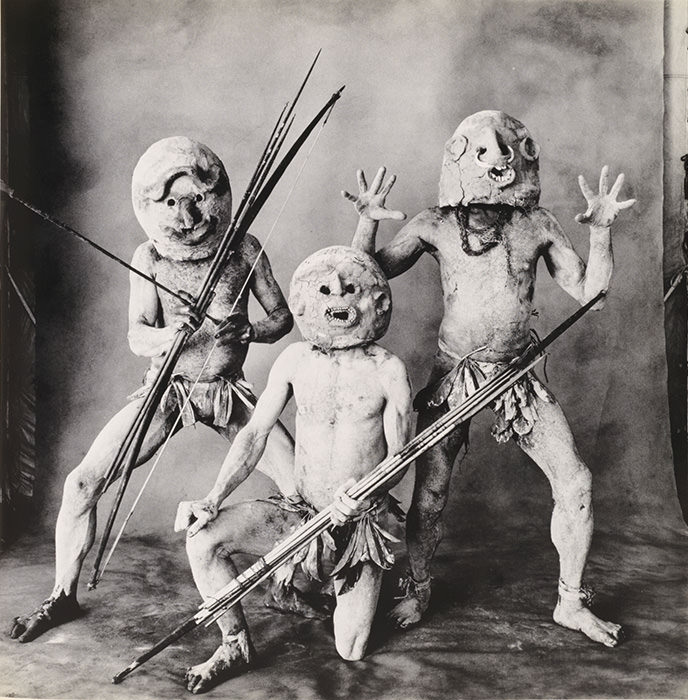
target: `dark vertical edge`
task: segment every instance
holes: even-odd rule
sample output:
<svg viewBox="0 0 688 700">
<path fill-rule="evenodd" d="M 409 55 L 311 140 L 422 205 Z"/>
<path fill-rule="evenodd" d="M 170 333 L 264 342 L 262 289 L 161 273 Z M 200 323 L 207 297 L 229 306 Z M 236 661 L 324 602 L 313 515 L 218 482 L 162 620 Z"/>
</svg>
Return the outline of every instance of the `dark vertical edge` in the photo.
<svg viewBox="0 0 688 700">
<path fill-rule="evenodd" d="M 664 313 L 667 371 L 667 394 L 670 420 L 671 442 L 677 493 L 684 520 L 688 523 L 688 295 L 686 272 L 686 254 L 688 239 L 688 219 L 686 213 L 686 172 L 681 161 L 687 150 L 686 135 L 686 31 L 688 24 L 688 8 L 685 0 L 664 0 L 664 62 L 663 201 L 663 276 L 665 300 Z"/>
</svg>

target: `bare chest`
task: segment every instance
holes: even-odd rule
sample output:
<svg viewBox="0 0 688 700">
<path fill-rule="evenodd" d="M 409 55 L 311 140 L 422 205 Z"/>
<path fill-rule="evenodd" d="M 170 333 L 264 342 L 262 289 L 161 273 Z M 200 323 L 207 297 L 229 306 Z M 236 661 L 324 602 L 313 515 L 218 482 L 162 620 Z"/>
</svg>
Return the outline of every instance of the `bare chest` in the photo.
<svg viewBox="0 0 688 700">
<path fill-rule="evenodd" d="M 245 284 L 250 271 L 248 264 L 242 257 L 235 254 L 225 268 L 215 288 L 215 294 L 209 310 L 210 315 L 220 318 L 226 317 L 234 307 L 234 311 L 245 311 L 248 297 L 248 284 Z M 185 291 L 197 298 L 211 269 L 212 258 L 200 261 L 175 261 L 164 259 L 157 260 L 154 267 L 154 276 L 158 281 L 172 289 Z M 163 314 L 179 302 L 161 292 L 160 296 Z"/>
</svg>

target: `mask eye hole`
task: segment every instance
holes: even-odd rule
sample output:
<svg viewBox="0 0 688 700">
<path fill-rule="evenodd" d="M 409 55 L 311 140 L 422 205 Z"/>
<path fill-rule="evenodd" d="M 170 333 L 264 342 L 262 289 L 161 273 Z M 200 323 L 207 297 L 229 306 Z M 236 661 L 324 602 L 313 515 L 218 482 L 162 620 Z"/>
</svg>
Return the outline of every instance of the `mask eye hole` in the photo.
<svg viewBox="0 0 688 700">
<path fill-rule="evenodd" d="M 322 285 L 319 290 L 321 294 L 328 295 L 330 294 L 330 290 L 328 286 L 324 285 Z"/>
<path fill-rule="evenodd" d="M 203 194 L 199 193 L 195 195 L 195 200 L 198 204 L 198 202 L 202 202 L 205 199 Z"/>
<path fill-rule="evenodd" d="M 177 201 L 173 198 L 169 198 L 166 203 L 169 207 L 171 207 L 175 206 L 176 202 Z"/>
<path fill-rule="evenodd" d="M 346 293 L 352 294 L 355 292 L 355 288 L 353 284 L 349 283 L 344 288 Z"/>
</svg>

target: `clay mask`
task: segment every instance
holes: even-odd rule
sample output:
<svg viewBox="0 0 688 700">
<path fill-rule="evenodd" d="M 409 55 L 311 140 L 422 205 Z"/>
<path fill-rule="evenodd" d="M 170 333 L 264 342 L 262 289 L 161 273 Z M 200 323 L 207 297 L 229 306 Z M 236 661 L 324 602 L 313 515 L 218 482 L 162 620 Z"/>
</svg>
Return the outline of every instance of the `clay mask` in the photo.
<svg viewBox="0 0 688 700">
<path fill-rule="evenodd" d="M 521 122 L 500 111 L 481 111 L 464 119 L 446 144 L 439 187 L 439 206 L 455 206 L 473 204 L 489 204 L 515 206 L 530 208 L 538 205 L 540 190 L 538 167 L 539 147 Z"/>
<path fill-rule="evenodd" d="M 228 176 L 220 159 L 206 146 L 185 137 L 169 137 L 154 143 L 139 159 L 132 176 L 132 202 L 137 219 L 161 256 L 177 260 L 198 260 L 213 255 L 231 220 L 231 193 Z"/>
<path fill-rule="evenodd" d="M 391 291 L 382 270 L 370 255 L 346 246 L 332 246 L 316 252 L 300 264 L 291 279 L 289 305 L 304 339 L 324 350 L 347 348 L 366 344 L 381 338 L 388 328 L 391 316 Z"/>
</svg>

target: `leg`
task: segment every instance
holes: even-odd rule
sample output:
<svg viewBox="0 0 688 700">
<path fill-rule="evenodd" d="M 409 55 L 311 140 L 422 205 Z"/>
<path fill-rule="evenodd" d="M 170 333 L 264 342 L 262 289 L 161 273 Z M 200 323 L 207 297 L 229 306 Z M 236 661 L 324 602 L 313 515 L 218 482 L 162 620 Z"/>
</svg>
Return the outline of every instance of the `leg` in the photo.
<svg viewBox="0 0 688 700">
<path fill-rule="evenodd" d="M 336 605 L 333 618 L 336 649 L 342 658 L 349 661 L 356 661 L 362 659 L 365 654 L 379 595 L 382 579 L 382 570 L 378 567 L 367 563 L 362 566 L 360 577 L 353 587 L 345 593 L 341 593 L 343 582 L 339 580 L 335 581 Z"/>
<path fill-rule="evenodd" d="M 551 524 L 551 539 L 559 555 L 560 565 L 559 599 L 554 612 L 554 621 L 568 628 L 581 631 L 591 639 L 611 647 L 616 646 L 621 639 L 621 626 L 597 618 L 585 605 L 580 589 L 593 531 L 593 518 L 591 497 L 592 481 L 590 472 L 579 456 L 568 424 L 562 410 L 556 402 L 548 403 L 537 397 L 535 407 L 539 415 L 530 433 L 517 439 L 517 443 L 536 463 L 548 478 L 553 492 L 554 506 Z"/>
<path fill-rule="evenodd" d="M 406 533 L 409 560 L 410 578 L 406 595 L 389 613 L 390 618 L 400 627 L 404 628 L 419 622 L 429 603 L 430 595 L 430 565 L 443 533 L 441 515 L 448 498 L 449 484 L 455 458 L 466 441 L 469 424 L 464 424 L 416 461 L 416 473 L 413 497 L 407 518 Z M 431 409 L 419 412 L 417 434 L 444 414 L 443 409 Z"/>
<path fill-rule="evenodd" d="M 288 512 L 271 503 L 257 501 L 243 503 L 223 508 L 216 519 L 192 537 L 187 537 L 187 553 L 196 585 L 204 599 L 208 599 L 239 574 L 231 557 L 238 553 L 262 556 L 289 533 L 301 521 L 297 514 Z M 222 642 L 210 659 L 187 670 L 185 678 L 187 689 L 194 693 L 205 692 L 219 683 L 241 672 L 252 660 L 254 653 L 241 605 L 237 604 L 231 608 L 217 620 L 222 634 Z"/>
<path fill-rule="evenodd" d="M 48 629 L 74 618 L 80 613 L 76 597 L 77 584 L 83 562 L 94 541 L 96 525 L 96 504 L 103 492 L 103 479 L 143 400 L 139 399 L 126 405 L 120 412 L 113 417 L 97 437 L 83 460 L 66 478 L 61 506 L 56 525 L 56 578 L 52 593 L 42 606 L 28 616 L 15 619 L 10 635 L 22 642 L 31 641 Z M 147 460 L 165 439 L 171 430 L 173 416 L 157 412 L 143 444 L 137 465 Z"/>
<path fill-rule="evenodd" d="M 296 487 L 294 479 L 294 442 L 290 434 L 282 424 L 278 423 L 270 433 L 264 454 L 257 466 L 258 469 L 274 481 L 281 493 L 288 496 L 296 493 Z M 237 433 L 248 421 L 250 417 L 250 410 L 236 397 L 232 411 L 231 421 L 226 428 L 220 428 L 214 425 L 214 429 L 231 443 Z"/>
</svg>

